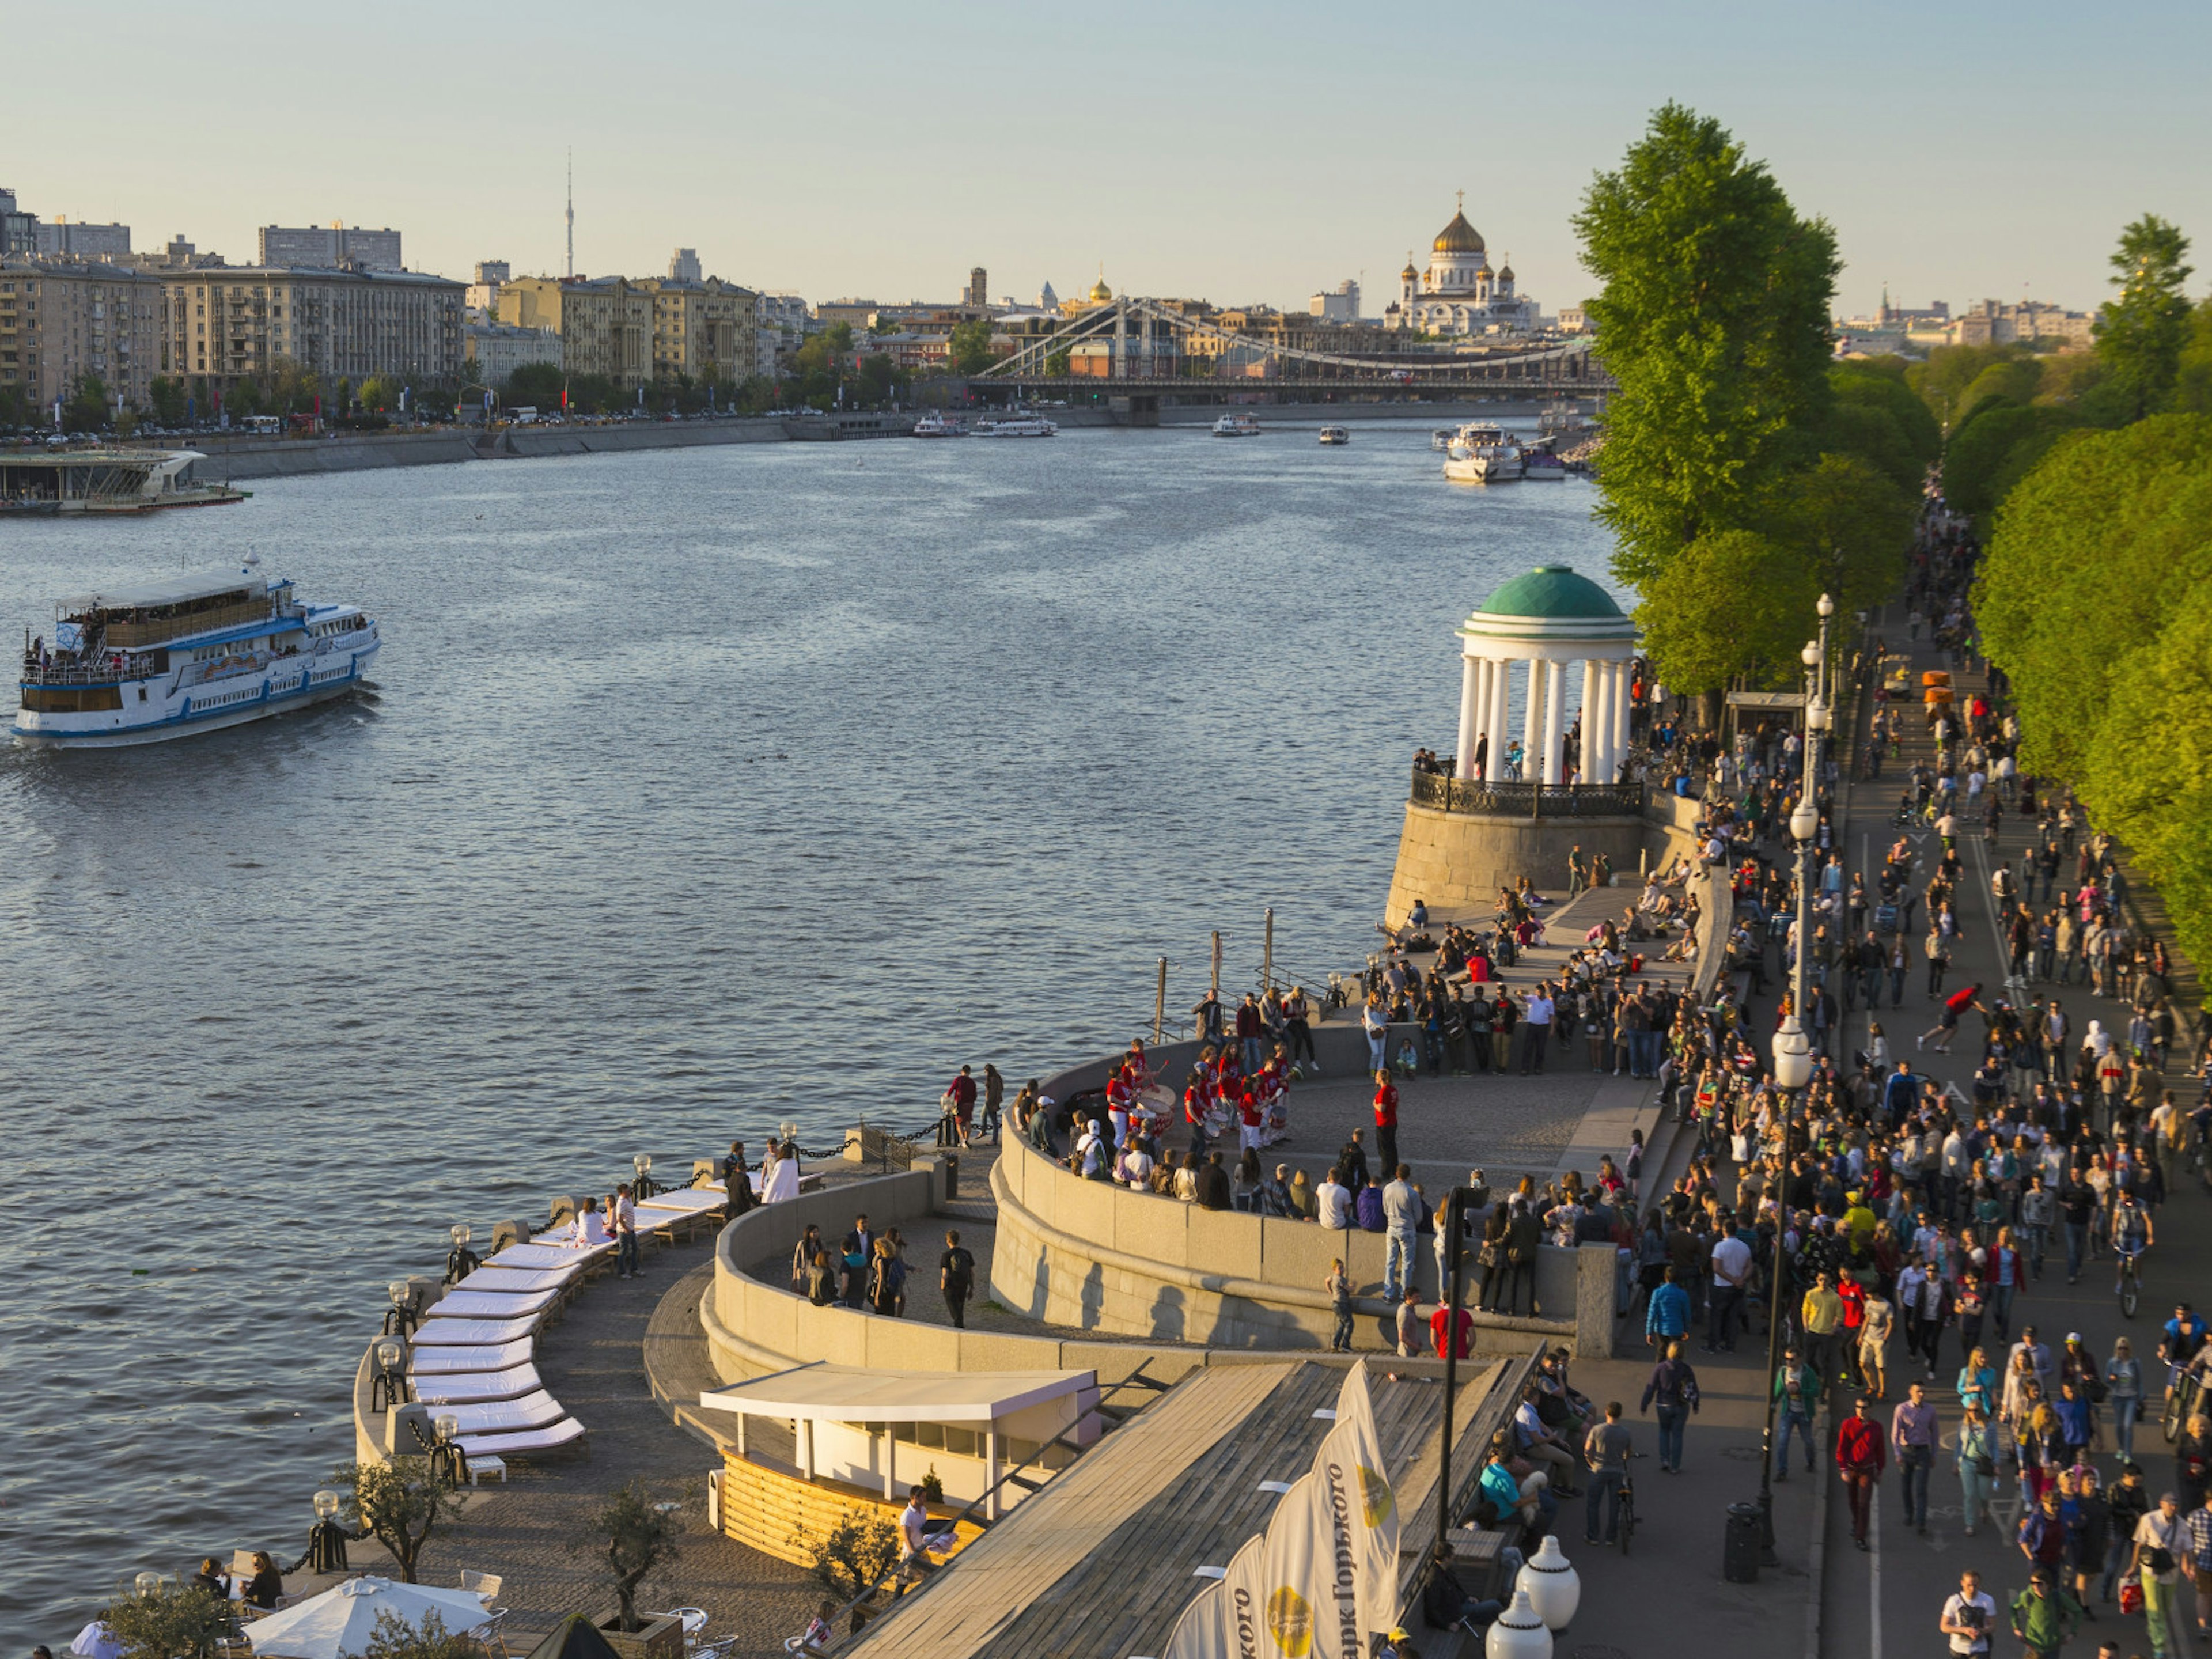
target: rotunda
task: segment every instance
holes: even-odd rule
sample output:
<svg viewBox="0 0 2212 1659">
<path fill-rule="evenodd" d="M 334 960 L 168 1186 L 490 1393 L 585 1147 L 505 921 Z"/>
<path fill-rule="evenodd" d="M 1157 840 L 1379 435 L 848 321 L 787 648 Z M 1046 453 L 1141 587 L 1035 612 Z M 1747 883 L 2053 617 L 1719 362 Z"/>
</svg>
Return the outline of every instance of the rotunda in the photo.
<svg viewBox="0 0 2212 1659">
<path fill-rule="evenodd" d="M 1547 565 L 1509 580 L 1494 591 L 1461 625 L 1462 680 L 1455 770 L 1462 780 L 1481 774 L 1494 781 L 1510 741 L 1508 713 L 1516 665 L 1522 668 L 1523 750 L 1530 758 L 1526 780 L 1552 786 L 1566 781 L 1562 753 L 1572 723 L 1567 716 L 1567 670 L 1578 663 L 1582 741 L 1578 781 L 1610 785 L 1628 752 L 1630 666 L 1635 647 L 1635 626 L 1602 587 L 1565 566 Z"/>
</svg>

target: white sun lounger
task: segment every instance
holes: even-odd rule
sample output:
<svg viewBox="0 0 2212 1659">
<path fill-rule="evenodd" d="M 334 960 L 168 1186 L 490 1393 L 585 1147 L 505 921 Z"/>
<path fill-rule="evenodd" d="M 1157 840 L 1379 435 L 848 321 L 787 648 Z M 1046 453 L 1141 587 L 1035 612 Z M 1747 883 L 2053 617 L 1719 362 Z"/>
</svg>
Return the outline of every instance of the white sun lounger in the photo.
<svg viewBox="0 0 2212 1659">
<path fill-rule="evenodd" d="M 415 1398 L 424 1406 L 464 1405 L 518 1399 L 538 1391 L 543 1386 L 534 1364 L 526 1363 L 500 1372 L 421 1376 L 411 1380 Z"/>
<path fill-rule="evenodd" d="M 422 1347 L 412 1351 L 410 1374 L 416 1377 L 507 1372 L 529 1364 L 533 1358 L 533 1343 L 527 1336 L 498 1344 Z"/>
<path fill-rule="evenodd" d="M 428 1310 L 426 1317 L 430 1320 L 455 1318 L 473 1319 L 512 1319 L 537 1316 L 558 1300 L 558 1291 L 543 1290 L 525 1293 L 458 1290 L 445 1296 Z"/>
<path fill-rule="evenodd" d="M 685 1188 L 659 1194 L 640 1203 L 638 1208 L 659 1208 L 696 1212 L 720 1207 L 726 1200 L 726 1194 L 720 1189 Z"/>
<path fill-rule="evenodd" d="M 583 1269 L 613 1250 L 611 1243 L 580 1249 L 562 1243 L 535 1243 L 514 1245 L 492 1257 L 484 1266 L 501 1268 L 546 1269 L 572 1273 Z M 559 1234 L 550 1234 L 545 1237 L 558 1239 Z"/>
<path fill-rule="evenodd" d="M 562 1407 L 543 1389 L 515 1400 L 457 1406 L 446 1413 L 459 1419 L 458 1432 L 464 1437 L 521 1433 L 550 1428 L 567 1416 Z"/>
<path fill-rule="evenodd" d="M 495 1267 L 480 1267 L 453 1285 L 453 1291 L 462 1292 L 493 1292 L 514 1294 L 566 1291 L 584 1265 L 579 1262 L 569 1271 Z"/>
<path fill-rule="evenodd" d="M 495 1345 L 520 1340 L 526 1342 L 538 1322 L 532 1317 L 497 1321 L 460 1317 L 442 1319 L 434 1317 L 424 1320 L 415 1330 L 412 1340 L 416 1347 Z"/>
<path fill-rule="evenodd" d="M 554 1450 L 583 1440 L 587 1431 L 573 1418 L 566 1418 L 546 1428 L 509 1433 L 459 1437 L 458 1443 L 465 1456 L 524 1457 Z"/>
</svg>

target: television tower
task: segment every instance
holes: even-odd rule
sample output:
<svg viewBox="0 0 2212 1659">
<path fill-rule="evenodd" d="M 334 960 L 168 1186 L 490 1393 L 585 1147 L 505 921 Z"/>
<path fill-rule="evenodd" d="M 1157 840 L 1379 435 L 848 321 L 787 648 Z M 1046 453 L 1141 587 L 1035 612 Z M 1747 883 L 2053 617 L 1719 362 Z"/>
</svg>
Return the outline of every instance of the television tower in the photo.
<svg viewBox="0 0 2212 1659">
<path fill-rule="evenodd" d="M 572 280 L 574 275 L 574 261 L 573 154 L 572 148 L 568 153 L 568 188 L 566 214 L 567 246 L 566 257 L 566 276 Z"/>
</svg>

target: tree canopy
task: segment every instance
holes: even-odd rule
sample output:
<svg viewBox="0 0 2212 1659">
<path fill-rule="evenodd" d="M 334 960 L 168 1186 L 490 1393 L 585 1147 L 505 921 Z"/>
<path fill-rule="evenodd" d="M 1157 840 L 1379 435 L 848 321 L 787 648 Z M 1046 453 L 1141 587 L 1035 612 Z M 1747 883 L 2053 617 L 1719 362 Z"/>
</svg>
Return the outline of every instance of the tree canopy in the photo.
<svg viewBox="0 0 2212 1659">
<path fill-rule="evenodd" d="M 1829 307 L 1839 263 L 1832 232 L 1824 221 L 1801 219 L 1774 178 L 1717 122 L 1672 102 L 1657 112 L 1619 169 L 1596 176 L 1574 221 L 1586 265 L 1604 284 L 1589 307 L 1607 367 L 1621 387 L 1608 410 L 1600 514 L 1620 538 L 1613 567 L 1620 578 L 1640 586 L 1656 577 L 1686 547 L 1712 530 L 1746 526 L 1772 477 L 1803 459 L 1828 404 Z"/>
<path fill-rule="evenodd" d="M 2004 499 L 1980 571 L 1974 599 L 1984 646 L 2010 676 L 2027 735 L 2024 765 L 2068 780 L 2099 823 L 2125 842 L 2144 873 L 2159 884 L 2182 946 L 2201 962 L 2212 949 L 2212 416 L 2155 416 L 2118 431 L 2079 430 L 2061 437 Z"/>
<path fill-rule="evenodd" d="M 2127 225 L 2110 260 L 2120 293 L 2100 309 L 2096 348 L 2130 403 L 2133 419 L 2165 407 L 2178 380 L 2181 355 L 2189 340 L 2191 306 L 2182 289 L 2192 269 L 2185 261 L 2191 241 L 2177 227 L 2150 214 Z"/>
</svg>

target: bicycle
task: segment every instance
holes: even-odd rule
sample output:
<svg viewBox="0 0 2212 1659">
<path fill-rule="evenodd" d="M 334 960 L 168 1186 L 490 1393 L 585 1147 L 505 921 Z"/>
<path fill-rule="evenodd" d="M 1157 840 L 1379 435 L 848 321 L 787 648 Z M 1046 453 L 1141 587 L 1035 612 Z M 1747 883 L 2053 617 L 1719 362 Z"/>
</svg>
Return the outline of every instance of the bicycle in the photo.
<svg viewBox="0 0 2212 1659">
<path fill-rule="evenodd" d="M 1618 1497 L 1616 1520 L 1617 1542 L 1621 1553 L 1625 1558 L 1630 1553 L 1631 1540 L 1637 1523 L 1632 1471 L 1624 1467 L 1624 1476 Z M 1630 1452 L 1627 1460 L 1632 1462 L 1647 1456 L 1645 1453 Z"/>
<path fill-rule="evenodd" d="M 2169 1380 L 2161 1425 L 2162 1437 L 2170 1444 L 2177 1442 L 2184 1425 L 2193 1410 L 2203 1390 L 2202 1377 L 2193 1366 L 2170 1364 Z"/>
<path fill-rule="evenodd" d="M 2120 1252 L 2118 1271 L 2117 1291 L 2123 1316 L 2131 1320 L 2136 1316 L 2141 1288 L 2137 1264 L 2140 1255 L 2139 1250 L 2124 1249 Z"/>
</svg>

